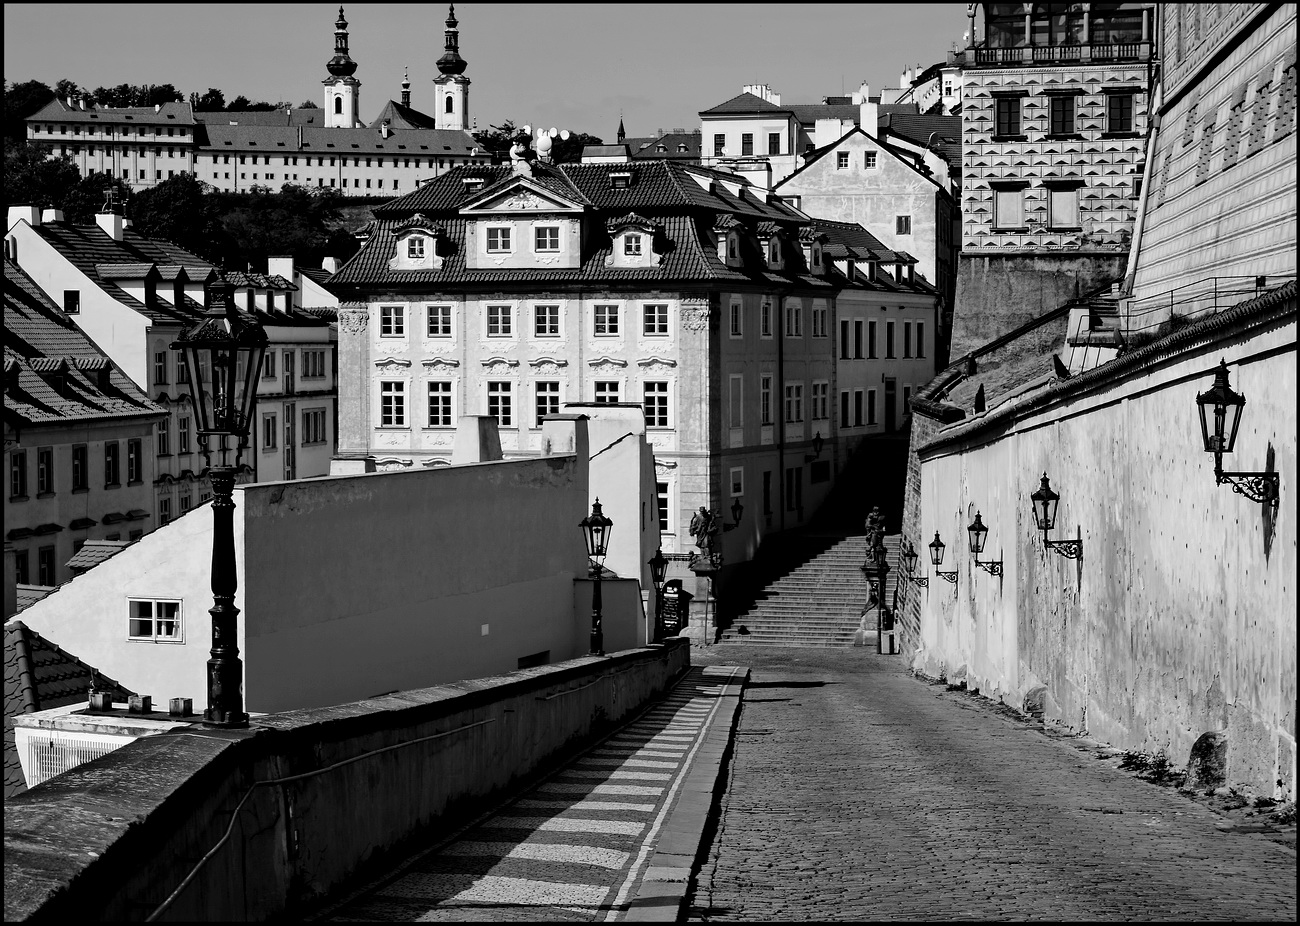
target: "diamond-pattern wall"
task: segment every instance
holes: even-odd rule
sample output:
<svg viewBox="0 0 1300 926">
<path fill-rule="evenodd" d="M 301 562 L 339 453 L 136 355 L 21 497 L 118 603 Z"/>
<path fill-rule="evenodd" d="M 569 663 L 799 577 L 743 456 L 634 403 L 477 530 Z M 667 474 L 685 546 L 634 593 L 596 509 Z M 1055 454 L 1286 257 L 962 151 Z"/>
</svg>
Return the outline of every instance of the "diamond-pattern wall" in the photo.
<svg viewBox="0 0 1300 926">
<path fill-rule="evenodd" d="M 967 70 L 963 80 L 963 253 L 978 253 L 1090 251 L 1126 251 L 1130 239 L 1139 190 L 1148 118 L 1147 70 L 1143 63 L 1108 66 L 1018 67 Z M 1024 226 L 1013 230 L 995 229 L 995 187 L 999 181 L 1026 181 L 1024 196 Z M 1079 182 L 1079 228 L 1052 229 L 1049 214 L 1049 186 L 1052 181 Z M 996 140 L 996 94 L 1021 91 L 1021 136 L 1011 140 Z M 1133 131 L 1121 137 L 1107 137 L 1107 101 L 1111 91 L 1133 94 Z M 1075 92 L 1075 133 L 1055 138 L 1050 133 L 1050 102 L 1053 92 Z"/>
</svg>

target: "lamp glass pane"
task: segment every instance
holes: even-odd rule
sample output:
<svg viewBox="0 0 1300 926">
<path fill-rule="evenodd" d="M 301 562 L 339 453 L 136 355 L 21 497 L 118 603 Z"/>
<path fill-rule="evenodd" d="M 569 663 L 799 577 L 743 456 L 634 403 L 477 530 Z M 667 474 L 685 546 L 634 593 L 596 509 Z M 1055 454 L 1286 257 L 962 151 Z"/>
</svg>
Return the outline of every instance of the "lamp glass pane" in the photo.
<svg viewBox="0 0 1300 926">
<path fill-rule="evenodd" d="M 1238 429 L 1240 422 L 1241 412 L 1244 405 L 1244 400 L 1240 404 L 1230 403 L 1224 407 L 1225 420 L 1223 433 L 1224 437 L 1223 452 L 1228 453 L 1233 452 Z"/>
<path fill-rule="evenodd" d="M 969 546 L 972 553 L 977 555 L 982 553 L 987 532 L 987 528 L 982 523 L 979 513 L 977 512 L 976 520 L 968 527 Z"/>
<path fill-rule="evenodd" d="M 932 564 L 935 567 L 942 565 L 946 545 L 940 540 L 937 532 L 934 539 L 929 546 Z"/>
</svg>

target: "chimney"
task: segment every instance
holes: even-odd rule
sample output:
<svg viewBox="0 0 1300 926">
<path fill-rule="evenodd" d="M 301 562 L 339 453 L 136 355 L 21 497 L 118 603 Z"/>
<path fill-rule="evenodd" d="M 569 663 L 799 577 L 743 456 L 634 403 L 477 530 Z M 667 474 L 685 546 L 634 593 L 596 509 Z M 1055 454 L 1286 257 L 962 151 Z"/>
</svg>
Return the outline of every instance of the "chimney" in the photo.
<svg viewBox="0 0 1300 926">
<path fill-rule="evenodd" d="M 338 257 L 327 256 L 323 258 L 321 268 L 331 274 L 337 273 L 341 265 Z"/>
<path fill-rule="evenodd" d="M 386 139 L 390 137 L 390 121 L 385 119 L 381 126 L 380 132 L 382 137 Z"/>
<path fill-rule="evenodd" d="M 54 208 L 47 208 L 42 211 L 41 218 L 41 224 L 60 223 L 64 221 L 64 214 L 62 210 Z"/>
<path fill-rule="evenodd" d="M 861 101 L 859 110 L 859 126 L 874 138 L 878 131 L 878 103 L 871 102 L 869 84 L 864 81 L 860 89 Z"/>
<path fill-rule="evenodd" d="M 39 227 L 41 223 L 41 211 L 39 207 L 34 205 L 18 205 L 8 207 L 7 231 L 13 228 L 20 220 L 24 220 L 33 227 Z"/>
<path fill-rule="evenodd" d="M 86 101 L 84 97 L 78 100 L 79 105 L 79 109 L 83 111 L 86 109 Z"/>
<path fill-rule="evenodd" d="M 279 275 L 291 283 L 295 283 L 295 271 L 294 258 L 290 256 L 269 256 L 267 260 L 267 276 L 274 276 Z"/>
<path fill-rule="evenodd" d="M 154 109 L 155 113 L 159 113 L 161 108 L 161 104 L 155 104 Z"/>
<path fill-rule="evenodd" d="M 122 216 L 114 212 L 101 212 L 96 215 L 96 222 L 99 227 L 115 241 L 123 241 L 123 220 Z"/>
</svg>

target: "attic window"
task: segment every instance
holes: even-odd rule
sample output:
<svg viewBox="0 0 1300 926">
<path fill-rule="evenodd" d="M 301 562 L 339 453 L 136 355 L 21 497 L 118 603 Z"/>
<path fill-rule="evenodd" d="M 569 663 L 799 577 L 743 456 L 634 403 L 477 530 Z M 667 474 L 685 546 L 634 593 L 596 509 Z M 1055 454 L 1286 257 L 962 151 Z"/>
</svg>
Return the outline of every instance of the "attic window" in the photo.
<svg viewBox="0 0 1300 926">
<path fill-rule="evenodd" d="M 465 177 L 462 181 L 467 192 L 474 192 L 482 188 L 484 182 L 483 178 L 477 177 Z"/>
<path fill-rule="evenodd" d="M 226 145 L 233 145 L 233 142 L 228 140 L 223 143 Z"/>
<path fill-rule="evenodd" d="M 328 143 L 327 141 L 326 145 L 330 148 L 334 148 L 336 146 L 332 143 Z"/>
<path fill-rule="evenodd" d="M 281 147 L 285 146 L 285 143 L 281 141 L 279 142 L 277 142 L 277 146 L 281 146 Z"/>
<path fill-rule="evenodd" d="M 448 151 L 452 150 L 450 146 L 444 145 L 442 150 Z"/>
<path fill-rule="evenodd" d="M 632 176 L 631 172 L 621 171 L 609 173 L 611 188 L 616 189 L 626 189 L 630 188 Z"/>
<path fill-rule="evenodd" d="M 353 148 L 359 148 L 359 144 L 355 143 L 352 143 L 351 146 Z"/>
<path fill-rule="evenodd" d="M 421 145 L 419 146 L 421 150 L 428 150 L 428 146 L 426 145 Z"/>
<path fill-rule="evenodd" d="M 398 147 L 401 150 L 405 150 L 406 146 L 402 144 L 399 144 Z"/>
</svg>

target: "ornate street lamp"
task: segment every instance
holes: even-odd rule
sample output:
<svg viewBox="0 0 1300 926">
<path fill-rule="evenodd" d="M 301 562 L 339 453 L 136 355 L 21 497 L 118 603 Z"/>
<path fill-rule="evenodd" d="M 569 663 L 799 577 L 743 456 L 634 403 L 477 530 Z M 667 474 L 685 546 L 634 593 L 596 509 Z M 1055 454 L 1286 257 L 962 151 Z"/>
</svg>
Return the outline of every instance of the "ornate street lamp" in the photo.
<svg viewBox="0 0 1300 926">
<path fill-rule="evenodd" d="M 608 540 L 612 527 L 612 520 L 603 515 L 598 498 L 594 501 L 591 514 L 580 522 L 591 567 L 591 576 L 594 580 L 593 599 L 592 628 L 590 634 L 590 655 L 603 656 L 602 601 L 602 580 L 603 562 L 608 551 Z"/>
<path fill-rule="evenodd" d="M 1216 485 L 1229 484 L 1236 493 L 1241 494 L 1253 501 L 1271 505 L 1276 510 L 1279 504 L 1280 485 L 1278 472 L 1223 472 L 1222 455 L 1233 452 L 1245 400 L 1244 396 L 1232 390 L 1229 383 L 1229 372 L 1225 361 L 1220 360 L 1212 387 L 1197 396 L 1204 450 L 1214 454 Z"/>
<path fill-rule="evenodd" d="M 975 565 L 987 571 L 990 575 L 1001 576 L 1003 564 L 1002 560 L 981 562 L 978 557 L 983 550 L 988 530 L 982 521 L 980 512 L 978 510 L 974 520 L 968 527 L 969 547 L 975 558 Z"/>
<path fill-rule="evenodd" d="M 932 564 L 935 569 L 935 575 L 947 581 L 951 584 L 956 584 L 958 575 L 956 570 L 949 572 L 939 571 L 938 567 L 942 564 L 946 545 L 941 541 L 939 533 L 936 531 L 934 538 L 929 547 Z"/>
<path fill-rule="evenodd" d="M 258 321 L 234 308 L 233 287 L 225 283 L 214 293 L 212 307 L 201 321 L 169 346 L 182 352 L 188 373 L 188 386 L 195 411 L 199 445 L 210 474 L 214 525 L 211 576 L 214 605 L 212 609 L 212 645 L 208 667 L 208 704 L 203 722 L 218 727 L 247 727 L 248 721 L 242 699 L 243 668 L 237 643 L 238 608 L 234 605 L 237 577 L 233 529 L 233 490 L 242 452 L 247 446 L 258 380 L 268 340 Z M 217 438 L 218 464 L 212 465 L 210 439 Z M 234 458 L 230 459 L 232 441 Z"/>
<path fill-rule="evenodd" d="M 1051 489 L 1048 477 L 1044 472 L 1039 490 L 1030 494 L 1036 525 L 1042 531 L 1044 542 L 1046 547 L 1069 559 L 1080 559 L 1082 555 L 1082 537 L 1072 540 L 1050 540 L 1047 536 L 1048 532 L 1054 528 L 1060 495 Z"/>
<path fill-rule="evenodd" d="M 910 539 L 906 539 L 903 543 L 901 555 L 904 563 L 907 578 L 915 585 L 920 588 L 928 588 L 929 580 L 927 576 L 918 576 L 914 574 L 915 566 L 918 559 L 918 555 Z"/>
<path fill-rule="evenodd" d="M 655 593 L 654 624 L 653 638 L 652 642 L 662 642 L 663 636 L 663 607 L 664 585 L 668 561 L 659 547 L 654 556 L 648 561 L 651 571 L 652 582 Z"/>
</svg>

